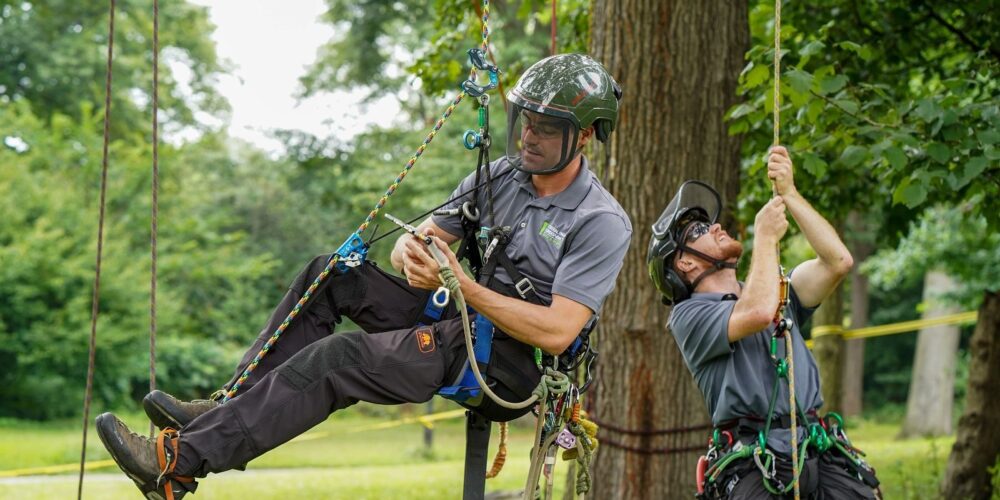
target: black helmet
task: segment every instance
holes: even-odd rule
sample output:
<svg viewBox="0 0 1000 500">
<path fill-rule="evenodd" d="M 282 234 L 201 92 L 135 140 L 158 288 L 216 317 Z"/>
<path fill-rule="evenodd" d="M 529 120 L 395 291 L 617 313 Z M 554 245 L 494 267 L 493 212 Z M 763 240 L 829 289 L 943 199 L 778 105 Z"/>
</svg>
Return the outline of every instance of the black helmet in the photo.
<svg viewBox="0 0 1000 500">
<path fill-rule="evenodd" d="M 676 271 L 673 264 L 674 255 L 678 249 L 689 251 L 711 262 L 717 269 L 726 267 L 735 268 L 734 264 L 725 263 L 687 248 L 681 240 L 688 225 L 697 221 L 713 224 L 717 221 L 721 208 L 721 197 L 709 184 L 690 179 L 682 184 L 674 197 L 652 227 L 652 234 L 647 256 L 647 263 L 650 277 L 657 289 L 663 296 L 663 302 L 668 305 L 676 304 L 690 297 L 693 286 L 685 281 Z"/>
<path fill-rule="evenodd" d="M 621 89 L 610 74 L 600 63 L 584 54 L 563 54 L 546 58 L 528 68 L 507 95 L 509 103 L 507 137 L 507 157 L 513 167 L 532 174 L 548 174 L 560 171 L 579 153 L 576 146 L 580 131 L 594 125 L 596 138 L 604 143 L 616 125 Z M 561 147 L 557 157 L 552 150 L 551 155 L 535 156 L 530 161 L 523 158 L 522 129 L 525 125 L 533 129 L 536 135 L 558 140 Z"/>
</svg>

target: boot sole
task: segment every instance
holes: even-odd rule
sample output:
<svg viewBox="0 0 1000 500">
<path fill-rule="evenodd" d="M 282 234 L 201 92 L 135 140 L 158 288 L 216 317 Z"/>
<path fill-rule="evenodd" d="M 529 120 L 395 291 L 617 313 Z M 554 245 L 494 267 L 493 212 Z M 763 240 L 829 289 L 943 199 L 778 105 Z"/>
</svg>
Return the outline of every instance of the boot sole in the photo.
<svg viewBox="0 0 1000 500">
<path fill-rule="evenodd" d="M 147 482 L 130 471 L 122 464 L 122 458 L 118 455 L 116 446 L 118 442 L 115 436 L 115 417 L 110 413 L 105 413 L 100 415 L 96 419 L 96 428 L 98 436 L 116 464 L 137 486 L 140 487 Z M 145 497 L 150 500 L 165 500 L 165 497 L 154 492 L 144 493 Z"/>
</svg>

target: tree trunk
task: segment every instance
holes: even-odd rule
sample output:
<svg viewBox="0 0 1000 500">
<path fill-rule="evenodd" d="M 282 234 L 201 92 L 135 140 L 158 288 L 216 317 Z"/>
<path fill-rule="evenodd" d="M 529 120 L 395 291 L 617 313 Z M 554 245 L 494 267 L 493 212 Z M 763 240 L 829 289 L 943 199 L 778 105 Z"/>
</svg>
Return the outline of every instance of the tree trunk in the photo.
<svg viewBox="0 0 1000 500">
<path fill-rule="evenodd" d="M 959 421 L 956 440 L 949 459 L 941 491 L 943 498 L 959 498 L 977 500 L 987 500 L 991 498 L 991 476 L 989 469 L 995 466 L 1000 458 L 1000 400 L 997 396 L 1000 391 L 1000 292 L 987 292 L 979 309 L 978 321 L 970 345 L 971 357 L 965 409 Z"/>
<path fill-rule="evenodd" d="M 960 331 L 956 325 L 941 325 L 921 329 L 918 335 L 917 344 L 907 403 L 907 412 L 901 432 L 901 437 L 946 435 L 951 433 L 955 370 Z M 957 285 L 947 274 L 932 269 L 925 274 L 923 302 L 925 308 L 922 318 L 928 319 L 959 312 L 957 305 L 946 304 L 942 300 L 943 295 L 957 290 Z"/>
<path fill-rule="evenodd" d="M 650 227 L 684 179 L 701 179 L 715 186 L 731 209 L 738 193 L 740 138 L 728 136 L 723 113 L 737 102 L 735 90 L 749 40 L 746 2 L 650 0 L 595 0 L 592 10 L 591 54 L 607 66 L 624 88 L 619 124 L 609 144 L 608 187 L 630 215 L 633 225 L 633 239 L 615 292 L 605 304 L 600 330 L 600 380 L 593 392 L 594 418 L 609 425 L 601 429 L 601 447 L 596 457 L 593 499 L 688 499 L 694 490 L 694 468 L 708 431 L 633 434 L 614 431 L 609 426 L 633 430 L 675 429 L 709 423 L 704 402 L 665 324 L 670 310 L 661 306 L 659 295 L 649 281 L 645 260 Z M 725 221 L 732 221 L 731 210 L 726 210 Z"/>
<path fill-rule="evenodd" d="M 856 329 L 868 326 L 869 320 L 869 282 L 867 277 L 859 270 L 861 263 L 871 255 L 874 247 L 872 237 L 862 215 L 853 210 L 848 216 L 847 224 L 850 235 L 849 242 L 855 263 L 850 275 L 851 292 L 850 305 L 850 329 Z M 863 409 L 863 392 L 865 339 L 853 339 L 844 341 L 842 389 L 840 409 L 844 416 L 859 416 Z"/>
<path fill-rule="evenodd" d="M 842 389 L 841 385 L 842 377 L 841 371 L 844 341 L 840 335 L 825 335 L 814 338 L 813 354 L 816 360 L 819 370 L 821 387 L 824 404 L 823 410 L 827 412 L 832 411 L 839 412 Z M 812 321 L 814 329 L 820 326 L 831 326 L 839 329 L 843 324 L 843 298 L 842 287 L 838 285 L 836 289 L 827 297 L 814 314 Z"/>
</svg>

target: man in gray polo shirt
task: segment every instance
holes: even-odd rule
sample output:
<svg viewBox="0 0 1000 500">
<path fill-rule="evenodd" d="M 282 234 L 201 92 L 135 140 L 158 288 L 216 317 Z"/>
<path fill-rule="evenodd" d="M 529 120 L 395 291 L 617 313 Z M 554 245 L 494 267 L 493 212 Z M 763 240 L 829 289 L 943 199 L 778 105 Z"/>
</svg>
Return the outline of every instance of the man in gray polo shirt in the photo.
<svg viewBox="0 0 1000 500">
<path fill-rule="evenodd" d="M 789 275 L 788 302 L 782 312 L 793 346 L 794 373 L 797 401 L 807 418 L 798 421 L 801 442 L 810 424 L 817 422 L 816 411 L 822 404 L 818 368 L 798 329 L 829 294 L 853 266 L 852 257 L 832 226 L 807 202 L 794 186 L 791 161 L 785 148 L 777 146 L 770 151 L 767 176 L 775 183 L 776 195 L 756 214 L 752 258 L 746 282 L 737 281 L 736 264 L 744 249 L 716 223 L 721 204 L 718 194 L 708 185 L 694 181 L 685 184 L 654 226 L 648 259 L 651 277 L 667 303 L 673 305 L 668 325 L 703 396 L 715 427 L 737 438 L 733 444 L 722 438 L 713 466 L 725 454 L 766 439 L 766 452 L 777 462 L 777 476 L 768 478 L 771 489 L 782 490 L 792 482 L 790 412 L 788 385 L 780 379 L 770 352 L 780 302 L 781 286 L 777 247 L 787 228 L 786 210 L 792 214 L 817 257 L 795 266 Z M 803 498 L 874 498 L 875 476 L 845 456 L 813 446 L 798 451 L 808 457 L 799 480 Z M 705 482 L 703 498 L 783 498 L 766 489 L 763 474 L 771 475 L 766 465 L 762 473 L 750 456 L 728 465 L 713 481 Z M 776 357 L 785 358 L 785 340 L 778 340 Z M 870 474 L 870 486 L 860 479 Z"/>
<path fill-rule="evenodd" d="M 460 219 L 459 213 L 477 214 L 475 232 L 498 236 L 483 249 L 484 275 L 479 281 L 457 272 L 466 302 L 496 326 L 486 376 L 492 390 L 505 399 L 526 400 L 541 377 L 534 360 L 535 347 L 554 357 L 564 353 L 599 312 L 619 273 L 631 236 L 631 224 L 625 212 L 590 171 L 581 150 L 593 137 L 605 142 L 615 125 L 621 90 L 601 64 L 582 54 L 548 57 L 529 68 L 509 94 L 507 155 L 461 182 L 450 204 L 418 226 L 446 256 L 453 270 L 462 269 L 449 246 L 463 237 L 472 218 Z M 302 433 L 326 419 L 330 413 L 363 400 L 383 404 L 425 401 L 457 379 L 467 364 L 462 321 L 453 304 L 434 314 L 427 300 L 441 284 L 438 265 L 424 242 L 405 233 L 396 243 L 390 261 L 406 279 L 387 274 L 372 262 L 327 277 L 328 286 L 317 292 L 233 398 L 222 404 L 216 401 L 183 402 L 156 390 L 144 399 L 144 408 L 155 425 L 180 429 L 180 435 L 161 434 L 161 443 L 131 432 L 110 412 L 97 417 L 98 434 L 121 469 L 151 498 L 179 497 L 194 489 L 193 478 L 235 468 Z M 225 388 L 229 389 L 327 263 L 329 255 L 315 258 L 297 278 Z M 507 421 L 531 410 L 503 409 L 484 398 L 459 401 L 490 420 Z M 366 331 L 332 334 L 334 324 L 346 315 Z M 481 176 L 493 180 L 486 186 L 478 186 Z"/>
</svg>

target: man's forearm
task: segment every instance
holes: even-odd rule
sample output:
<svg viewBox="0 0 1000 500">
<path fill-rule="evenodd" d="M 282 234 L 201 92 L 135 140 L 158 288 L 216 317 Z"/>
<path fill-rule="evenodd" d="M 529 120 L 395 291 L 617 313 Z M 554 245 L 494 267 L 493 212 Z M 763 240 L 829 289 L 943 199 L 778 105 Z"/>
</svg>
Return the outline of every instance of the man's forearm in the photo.
<svg viewBox="0 0 1000 500">
<path fill-rule="evenodd" d="M 834 228 L 823 216 L 819 214 L 803 196 L 797 192 L 782 196 L 789 211 L 818 257 L 826 266 L 846 273 L 853 264 L 849 251 L 842 241 Z"/>
<path fill-rule="evenodd" d="M 777 283 L 779 279 L 780 271 L 778 263 L 777 247 L 775 243 L 761 241 L 755 243 L 747 280 L 741 297 L 746 297 L 764 309 L 777 309 L 779 299 Z"/>
<path fill-rule="evenodd" d="M 584 326 L 553 313 L 549 307 L 534 304 L 500 294 L 481 285 L 466 276 L 462 281 L 462 291 L 467 303 L 480 313 L 488 317 L 495 326 L 517 340 L 530 345 L 538 347 L 550 354 L 560 354 Z"/>
</svg>

